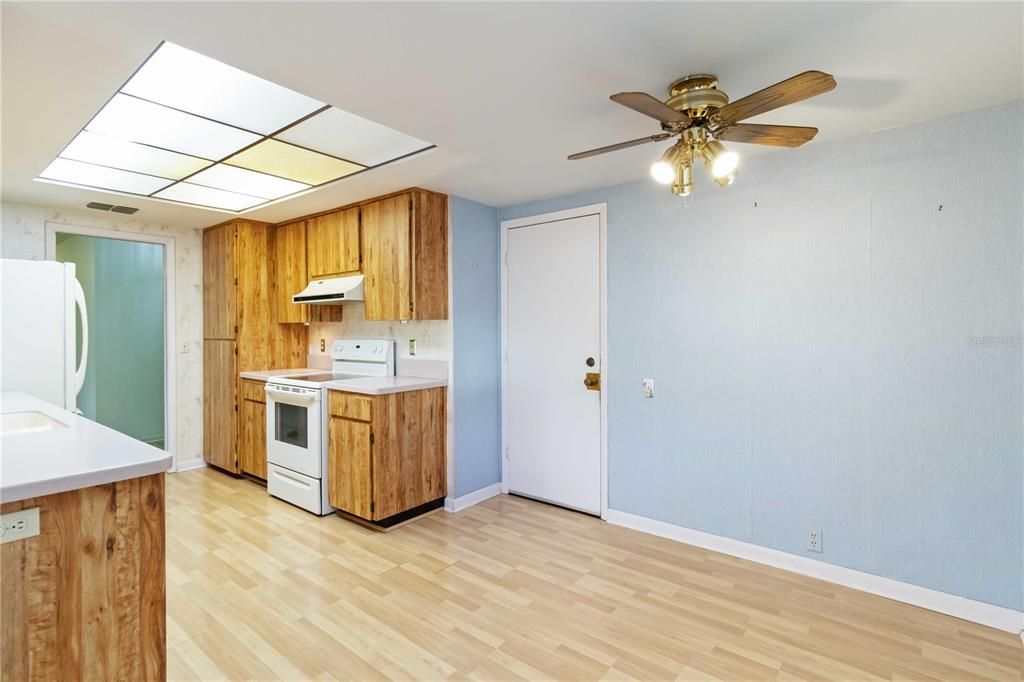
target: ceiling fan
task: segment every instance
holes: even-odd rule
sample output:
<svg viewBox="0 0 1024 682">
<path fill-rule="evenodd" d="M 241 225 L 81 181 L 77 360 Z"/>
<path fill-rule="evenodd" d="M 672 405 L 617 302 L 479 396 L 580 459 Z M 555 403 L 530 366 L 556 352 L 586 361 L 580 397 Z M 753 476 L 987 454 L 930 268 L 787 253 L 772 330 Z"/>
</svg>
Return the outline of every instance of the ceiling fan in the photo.
<svg viewBox="0 0 1024 682">
<path fill-rule="evenodd" d="M 687 196 L 692 192 L 692 163 L 702 158 L 716 183 L 723 187 L 730 185 L 738 175 L 739 155 L 723 146 L 721 140 L 784 147 L 797 147 L 812 139 L 818 131 L 813 127 L 739 123 L 746 119 L 832 90 L 836 85 L 833 76 L 819 71 L 807 71 L 730 103 L 726 93 L 718 89 L 717 77 L 709 74 L 694 74 L 678 79 L 669 86 L 669 98 L 664 102 L 644 92 L 627 92 L 611 95 L 611 100 L 659 121 L 663 132 L 570 155 L 568 160 L 576 160 L 647 143 L 679 138 L 651 168 L 652 177 L 661 184 L 671 184 L 674 195 Z"/>
</svg>

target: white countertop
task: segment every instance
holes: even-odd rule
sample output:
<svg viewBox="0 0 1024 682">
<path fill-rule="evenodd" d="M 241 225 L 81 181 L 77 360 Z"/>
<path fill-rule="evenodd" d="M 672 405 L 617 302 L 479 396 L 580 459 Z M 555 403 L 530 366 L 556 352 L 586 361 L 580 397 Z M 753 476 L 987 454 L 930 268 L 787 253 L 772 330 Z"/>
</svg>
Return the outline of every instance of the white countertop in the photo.
<svg viewBox="0 0 1024 682">
<path fill-rule="evenodd" d="M 50 429 L 2 433 L 0 439 L 0 501 L 9 502 L 125 480 L 167 471 L 172 463 L 171 454 L 22 392 L 5 392 L 0 395 L 0 413 L 7 415 L 14 413 L 41 413 L 58 423 Z"/>
<path fill-rule="evenodd" d="M 324 386 L 329 389 L 371 395 L 379 395 L 441 387 L 447 386 L 447 380 L 430 378 L 407 376 L 386 376 L 384 377 L 369 377 L 334 381 L 325 383 Z M 272 377 L 279 377 L 298 376 L 309 373 L 323 373 L 331 371 L 326 369 L 294 368 L 287 369 L 252 371 L 244 371 L 239 373 L 242 378 L 265 381 Z"/>
<path fill-rule="evenodd" d="M 242 378 L 264 381 L 271 377 L 276 377 L 298 376 L 303 374 L 320 373 L 326 372 L 331 370 L 308 368 L 291 368 L 287 369 L 277 369 L 254 371 L 243 371 L 239 373 Z"/>
<path fill-rule="evenodd" d="M 371 377 L 334 381 L 325 384 L 328 389 L 370 395 L 379 395 L 441 387 L 447 386 L 447 380 L 418 377 L 402 376 L 388 376 L 384 377 Z"/>
</svg>

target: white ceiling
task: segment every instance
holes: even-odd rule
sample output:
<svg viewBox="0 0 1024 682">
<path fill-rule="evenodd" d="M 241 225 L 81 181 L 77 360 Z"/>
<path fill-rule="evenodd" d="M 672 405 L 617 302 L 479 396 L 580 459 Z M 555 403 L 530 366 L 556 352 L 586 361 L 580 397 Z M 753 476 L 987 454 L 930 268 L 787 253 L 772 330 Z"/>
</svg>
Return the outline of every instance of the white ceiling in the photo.
<svg viewBox="0 0 1024 682">
<path fill-rule="evenodd" d="M 609 93 L 642 89 L 662 98 L 667 84 L 685 73 L 712 72 L 733 99 L 810 68 L 834 73 L 839 85 L 832 93 L 762 116 L 762 121 L 819 126 L 822 141 L 1023 99 L 1022 3 L 554 3 L 19 3 L 3 2 L 2 11 L 2 199 L 53 207 L 80 207 L 92 199 L 141 207 L 138 218 L 186 226 L 209 225 L 227 218 L 226 214 L 32 181 L 160 42 L 168 40 L 437 145 L 436 150 L 246 215 L 274 222 L 417 184 L 497 206 L 640 179 L 662 148 L 652 145 L 573 163 L 564 159 L 570 153 L 657 132 L 657 124 L 608 101 Z M 741 145 L 744 155 L 764 149 Z"/>
</svg>

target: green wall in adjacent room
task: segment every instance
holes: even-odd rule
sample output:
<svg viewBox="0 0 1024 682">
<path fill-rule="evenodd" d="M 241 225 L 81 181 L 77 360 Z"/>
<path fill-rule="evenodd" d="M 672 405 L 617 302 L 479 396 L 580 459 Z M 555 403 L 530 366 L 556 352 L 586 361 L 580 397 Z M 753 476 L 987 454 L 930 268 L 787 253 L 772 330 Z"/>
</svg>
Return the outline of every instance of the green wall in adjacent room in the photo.
<svg viewBox="0 0 1024 682">
<path fill-rule="evenodd" d="M 86 294 L 89 323 L 89 355 L 85 383 L 79 397 L 79 407 L 87 417 L 140 440 L 163 446 L 164 434 L 164 249 L 162 245 L 78 235 L 58 234 L 56 260 L 76 263 L 77 276 Z"/>
</svg>

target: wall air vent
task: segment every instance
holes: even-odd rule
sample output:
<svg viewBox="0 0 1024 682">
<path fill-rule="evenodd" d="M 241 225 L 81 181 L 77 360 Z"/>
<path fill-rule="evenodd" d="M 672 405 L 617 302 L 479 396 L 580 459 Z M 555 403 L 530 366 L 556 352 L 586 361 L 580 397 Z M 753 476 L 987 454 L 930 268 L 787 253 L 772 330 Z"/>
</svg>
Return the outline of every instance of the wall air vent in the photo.
<svg viewBox="0 0 1024 682">
<path fill-rule="evenodd" d="M 97 202 L 87 202 L 87 208 L 105 211 L 109 211 L 114 208 L 114 205 L 105 203 Z"/>
<path fill-rule="evenodd" d="M 130 215 L 136 213 L 139 209 L 134 207 L 122 206 L 115 206 L 111 209 L 113 213 L 118 213 Z"/>
</svg>

